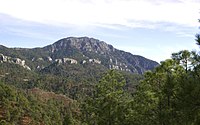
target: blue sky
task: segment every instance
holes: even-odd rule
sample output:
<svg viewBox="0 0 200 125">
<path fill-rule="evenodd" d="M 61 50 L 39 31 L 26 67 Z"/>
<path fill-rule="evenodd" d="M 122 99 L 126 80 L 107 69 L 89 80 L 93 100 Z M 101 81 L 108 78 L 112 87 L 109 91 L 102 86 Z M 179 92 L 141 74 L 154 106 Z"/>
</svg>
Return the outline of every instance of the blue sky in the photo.
<svg viewBox="0 0 200 125">
<path fill-rule="evenodd" d="M 62 38 L 73 36 L 78 37 L 86 36 L 96 38 L 114 46 L 114 47 L 131 53 L 137 55 L 141 55 L 145 57 L 159 62 L 168 58 L 170 58 L 171 53 L 186 49 L 193 50 L 198 48 L 195 44 L 195 34 L 199 32 L 199 25 L 198 20 L 200 17 L 200 0 L 13 0 L 0 0 L 0 44 L 10 47 L 25 47 L 27 48 L 40 47 L 51 44 Z"/>
</svg>

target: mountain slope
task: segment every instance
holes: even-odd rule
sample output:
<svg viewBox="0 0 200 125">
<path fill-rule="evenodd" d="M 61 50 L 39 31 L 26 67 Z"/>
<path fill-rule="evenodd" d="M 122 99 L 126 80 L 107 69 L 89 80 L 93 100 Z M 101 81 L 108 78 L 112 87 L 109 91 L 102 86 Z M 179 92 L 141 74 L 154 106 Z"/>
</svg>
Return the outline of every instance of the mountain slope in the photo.
<svg viewBox="0 0 200 125">
<path fill-rule="evenodd" d="M 93 38 L 83 37 L 78 38 L 74 37 L 69 37 L 59 40 L 51 45 L 46 46 L 42 48 L 25 49 L 23 48 L 7 48 L 3 46 L 0 46 L 0 53 L 5 55 L 3 56 L 10 56 L 13 58 L 17 58 L 21 59 L 25 61 L 27 66 L 28 66 L 33 70 L 41 70 L 45 68 L 46 67 L 48 67 L 56 62 L 60 64 L 82 64 L 80 65 L 89 64 L 93 65 L 96 64 L 100 65 L 103 67 L 109 69 L 115 69 L 123 71 L 127 71 L 133 73 L 143 74 L 146 70 L 151 70 L 157 66 L 158 64 L 157 62 L 147 59 L 141 56 L 131 54 L 115 48 L 111 45 L 107 44 L 104 42 Z M 0 57 L 0 61 L 2 60 Z"/>
<path fill-rule="evenodd" d="M 127 71 L 132 73 L 136 73 L 143 74 L 146 70 L 151 70 L 157 66 L 158 64 L 157 62 L 147 59 L 141 56 L 135 55 L 116 49 L 111 45 L 107 44 L 104 42 L 93 38 L 83 37 L 78 38 L 72 37 L 68 37 L 70 38 L 65 38 L 60 40 L 53 44 L 45 47 L 43 48 L 46 52 L 50 53 L 50 57 L 54 60 L 63 58 L 64 57 L 68 57 L 72 58 L 76 60 L 80 63 L 95 63 L 100 64 L 104 66 L 109 69 L 115 69 L 123 71 Z"/>
</svg>

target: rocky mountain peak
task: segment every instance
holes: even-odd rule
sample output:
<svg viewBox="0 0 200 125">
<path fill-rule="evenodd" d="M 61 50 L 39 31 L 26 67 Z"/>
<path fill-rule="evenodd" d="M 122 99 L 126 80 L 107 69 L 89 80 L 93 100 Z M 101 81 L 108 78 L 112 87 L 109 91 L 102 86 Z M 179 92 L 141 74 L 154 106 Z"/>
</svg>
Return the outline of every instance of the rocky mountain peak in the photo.
<svg viewBox="0 0 200 125">
<path fill-rule="evenodd" d="M 84 51 L 90 51 L 98 53 L 108 53 L 112 51 L 116 51 L 115 50 L 112 45 L 110 45 L 104 42 L 93 38 L 85 37 L 67 37 L 69 38 L 64 38 L 51 45 L 51 51 L 54 52 L 60 49 L 64 49 L 69 47 L 73 47 L 79 50 Z"/>
</svg>

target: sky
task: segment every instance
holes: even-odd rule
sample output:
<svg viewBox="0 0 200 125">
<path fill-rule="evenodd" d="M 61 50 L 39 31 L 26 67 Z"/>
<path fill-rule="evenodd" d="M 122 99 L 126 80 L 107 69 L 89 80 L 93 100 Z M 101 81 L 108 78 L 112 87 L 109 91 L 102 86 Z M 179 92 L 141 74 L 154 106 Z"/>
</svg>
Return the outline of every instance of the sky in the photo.
<svg viewBox="0 0 200 125">
<path fill-rule="evenodd" d="M 181 50 L 199 50 L 198 46 L 195 43 L 195 34 L 200 32 L 198 20 L 200 17 L 200 0 L 0 0 L 0 44 L 9 47 L 21 47 L 25 48 L 42 47 L 53 43 L 60 39 L 73 36 L 76 37 L 83 37 L 85 36 L 98 39 L 114 46 L 115 48 L 129 52 L 135 55 L 140 55 L 158 62 L 162 61 L 170 57 L 172 52 L 177 52 Z"/>
</svg>

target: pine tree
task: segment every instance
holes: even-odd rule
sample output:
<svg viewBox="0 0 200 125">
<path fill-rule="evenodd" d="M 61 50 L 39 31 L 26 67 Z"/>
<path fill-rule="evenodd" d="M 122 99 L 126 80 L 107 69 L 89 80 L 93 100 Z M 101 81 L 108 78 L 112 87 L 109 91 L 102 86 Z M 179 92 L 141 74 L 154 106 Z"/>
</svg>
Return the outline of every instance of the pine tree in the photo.
<svg viewBox="0 0 200 125">
<path fill-rule="evenodd" d="M 125 120 L 126 110 L 126 106 L 127 97 L 124 90 L 125 83 L 126 83 L 122 75 L 117 72 L 113 70 L 112 70 L 103 76 L 103 77 L 97 85 L 93 97 L 89 97 L 83 105 L 82 110 L 86 123 L 90 124 L 101 125 L 116 125 L 125 124 L 126 118 Z"/>
</svg>

